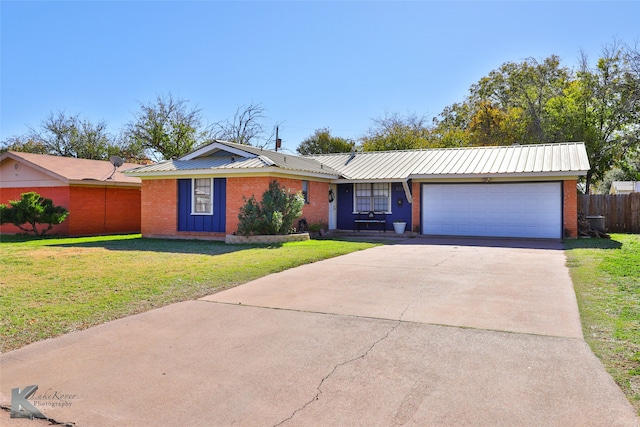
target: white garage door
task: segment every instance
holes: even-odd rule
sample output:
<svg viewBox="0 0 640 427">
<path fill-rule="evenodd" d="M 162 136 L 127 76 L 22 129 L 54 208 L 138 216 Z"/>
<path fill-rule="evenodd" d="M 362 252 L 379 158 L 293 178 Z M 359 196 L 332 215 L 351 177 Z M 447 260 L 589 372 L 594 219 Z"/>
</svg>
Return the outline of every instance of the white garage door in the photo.
<svg viewBox="0 0 640 427">
<path fill-rule="evenodd" d="M 562 238 L 562 208 L 561 185 L 558 181 L 549 183 L 469 184 L 423 184 L 422 201 L 422 216 L 423 234 L 439 235 L 544 238 Z"/>
</svg>

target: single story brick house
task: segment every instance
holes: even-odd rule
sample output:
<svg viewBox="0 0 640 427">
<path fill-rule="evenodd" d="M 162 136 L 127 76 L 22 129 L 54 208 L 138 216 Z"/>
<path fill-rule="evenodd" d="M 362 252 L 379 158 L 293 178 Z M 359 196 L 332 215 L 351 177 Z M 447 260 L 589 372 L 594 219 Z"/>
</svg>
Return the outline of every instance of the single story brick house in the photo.
<svg viewBox="0 0 640 427">
<path fill-rule="evenodd" d="M 67 219 L 62 223 L 53 227 L 49 233 L 65 236 L 79 236 L 141 232 L 140 217 L 141 182 L 139 178 L 124 175 L 120 172 L 140 165 L 125 163 L 114 172 L 114 166 L 108 161 L 82 159 L 8 151 L 0 155 L 0 203 L 7 203 L 11 200 L 19 200 L 22 193 L 34 191 L 58 205 L 65 207 L 69 212 Z M 0 225 L 0 233 L 5 234 L 23 233 L 23 231 L 11 224 Z"/>
<path fill-rule="evenodd" d="M 259 199 L 273 178 L 292 191 L 303 191 L 306 201 L 302 215 L 310 223 L 325 222 L 329 229 L 352 230 L 357 228 L 357 220 L 371 211 L 383 221 L 386 229 L 391 230 L 393 221 L 405 221 L 409 230 L 429 235 L 481 236 L 540 238 L 577 237 L 577 180 L 590 169 L 584 143 L 567 143 L 373 152 L 356 152 L 339 154 L 300 156 L 221 141 L 215 141 L 181 158 L 128 170 L 124 174 L 142 179 L 142 235 L 149 237 L 195 238 L 222 238 L 237 231 L 238 214 L 244 198 L 254 195 Z"/>
</svg>

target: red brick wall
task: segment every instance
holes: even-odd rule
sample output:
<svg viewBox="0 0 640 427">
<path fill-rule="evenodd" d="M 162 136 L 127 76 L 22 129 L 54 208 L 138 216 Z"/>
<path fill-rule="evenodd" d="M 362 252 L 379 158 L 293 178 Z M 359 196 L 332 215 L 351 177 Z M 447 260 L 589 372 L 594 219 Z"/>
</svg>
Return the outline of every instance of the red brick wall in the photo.
<svg viewBox="0 0 640 427">
<path fill-rule="evenodd" d="M 199 238 L 218 238 L 225 237 L 223 233 L 177 232 L 177 180 L 167 180 L 143 180 L 141 210 L 143 236 Z M 283 186 L 293 192 L 302 191 L 302 181 L 298 179 L 263 177 L 228 177 L 226 181 L 226 233 L 230 234 L 237 231 L 239 211 L 244 204 L 243 197 L 255 196 L 256 200 L 260 201 L 263 193 L 267 190 L 271 181 L 275 179 Z M 309 197 L 310 203 L 305 205 L 303 209 L 303 215 L 309 223 L 323 221 L 328 223 L 328 183 L 309 181 Z"/>
<path fill-rule="evenodd" d="M 70 220 L 68 232 L 70 236 L 141 232 L 140 209 L 141 191 L 137 188 L 103 187 L 90 186 L 71 186 L 70 191 Z"/>
<path fill-rule="evenodd" d="M 243 196 L 248 198 L 253 194 L 258 202 L 260 201 L 263 193 L 267 190 L 271 178 L 267 177 L 249 177 L 233 178 L 229 177 L 226 181 L 226 223 L 225 228 L 227 235 L 237 231 L 238 221 L 238 216 L 240 209 L 244 204 Z"/>
<path fill-rule="evenodd" d="M 269 187 L 269 183 L 275 179 L 284 187 L 293 192 L 302 191 L 302 180 L 298 179 L 262 176 L 263 177 L 243 177 L 235 178 L 231 177 L 227 178 L 226 197 L 226 233 L 231 234 L 237 231 L 238 225 L 238 216 L 240 209 L 244 204 L 243 196 L 248 198 L 253 194 L 258 202 L 262 199 L 262 195 Z M 302 216 L 306 218 L 309 224 L 321 221 L 328 223 L 328 191 L 329 187 L 328 183 L 309 181 L 309 204 L 305 204 Z"/>
<path fill-rule="evenodd" d="M 321 182 L 309 181 L 309 203 L 304 205 L 303 212 L 303 216 L 307 221 L 310 224 L 322 222 L 328 225 L 329 205 L 328 196 L 329 198 L 329 184 L 325 182 Z M 300 184 L 300 191 L 301 189 L 301 182 Z"/>
<path fill-rule="evenodd" d="M 161 180 L 142 180 L 142 186 L 141 209 L 141 228 L 143 236 L 147 237 L 158 236 L 167 236 L 176 235 L 177 231 L 177 180 L 173 179 L 163 179 Z"/>
<path fill-rule="evenodd" d="M 577 204 L 577 180 L 567 180 L 563 182 L 563 224 L 565 232 L 565 237 L 577 237 L 578 233 L 577 216 L 578 211 Z"/>
<path fill-rule="evenodd" d="M 69 210 L 69 214 L 63 223 L 53 227 L 48 233 L 67 236 L 90 235 L 136 232 L 140 232 L 140 190 L 133 188 L 106 187 L 106 200 L 107 204 L 105 210 L 105 187 L 88 186 L 84 187 L 74 186 L 61 186 L 57 187 L 5 188 L 0 189 L 0 203 L 6 203 L 10 200 L 19 199 L 22 193 L 34 191 L 46 198 L 52 199 L 55 205 L 63 206 Z M 24 232 L 12 225 L 1 225 L 0 233 L 11 234 Z"/>
<path fill-rule="evenodd" d="M 11 200 L 16 200 L 20 199 L 22 193 L 34 191 L 43 197 L 51 199 L 55 205 L 63 206 L 70 211 L 69 194 L 69 187 L 65 186 L 57 187 L 41 187 L 19 188 L 0 188 L 0 203 L 6 204 Z M 68 235 L 68 230 L 72 217 L 71 213 L 63 223 L 53 227 L 47 234 L 53 234 L 65 236 Z M 21 234 L 25 232 L 10 224 L 0 225 L 0 234 Z"/>
</svg>

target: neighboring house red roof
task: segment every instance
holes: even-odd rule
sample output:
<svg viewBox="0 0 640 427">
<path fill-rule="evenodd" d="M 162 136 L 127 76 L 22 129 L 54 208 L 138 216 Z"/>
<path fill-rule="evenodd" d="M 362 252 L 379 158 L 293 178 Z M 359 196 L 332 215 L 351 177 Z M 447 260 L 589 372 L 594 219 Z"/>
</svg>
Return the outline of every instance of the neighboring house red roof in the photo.
<svg viewBox="0 0 640 427">
<path fill-rule="evenodd" d="M 25 164 L 67 184 L 78 184 L 89 185 L 93 184 L 108 185 L 127 185 L 140 186 L 142 181 L 138 178 L 125 175 L 120 171 L 137 167 L 141 165 L 129 163 L 125 163 L 121 166 L 113 174 L 114 166 L 108 161 L 83 159 L 9 151 L 4 153 L 0 157 L 0 163 L 8 159 L 12 159 L 19 163 Z"/>
</svg>

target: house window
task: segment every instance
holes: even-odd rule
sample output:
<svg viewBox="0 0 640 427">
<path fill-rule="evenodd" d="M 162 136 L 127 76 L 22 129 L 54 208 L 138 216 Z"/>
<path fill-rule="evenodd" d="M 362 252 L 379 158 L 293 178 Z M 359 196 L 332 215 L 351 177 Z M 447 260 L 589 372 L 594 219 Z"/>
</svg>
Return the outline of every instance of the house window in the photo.
<svg viewBox="0 0 640 427">
<path fill-rule="evenodd" d="M 355 207 L 357 212 L 367 212 L 371 211 L 378 212 L 390 212 L 390 195 L 391 193 L 389 183 L 359 183 L 355 185 Z"/>
<path fill-rule="evenodd" d="M 304 198 L 305 204 L 309 204 L 309 181 L 303 180 L 302 183 L 302 193 Z"/>
<path fill-rule="evenodd" d="M 193 191 L 192 198 L 192 214 L 197 215 L 209 215 L 213 214 L 213 179 L 209 178 L 192 179 L 192 187 Z"/>
</svg>

